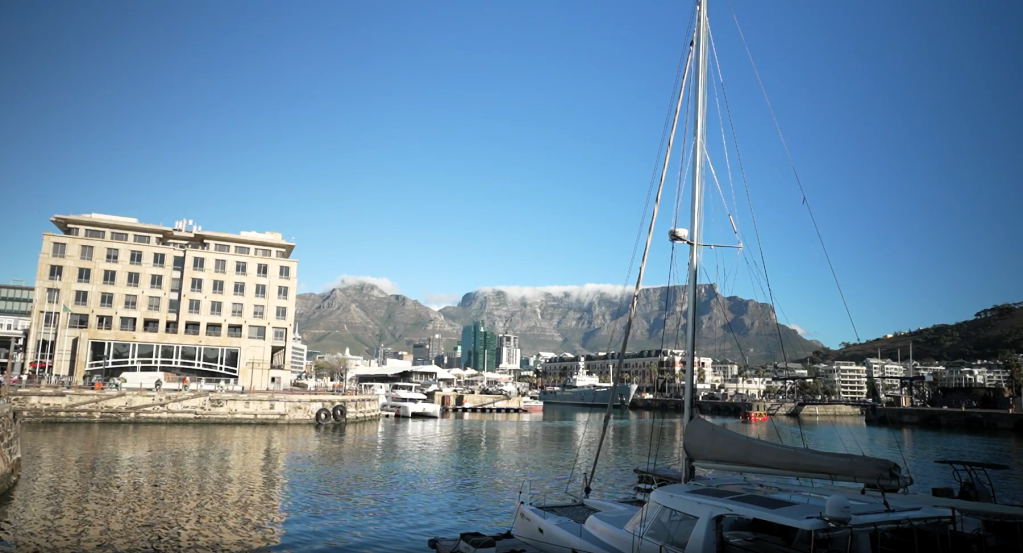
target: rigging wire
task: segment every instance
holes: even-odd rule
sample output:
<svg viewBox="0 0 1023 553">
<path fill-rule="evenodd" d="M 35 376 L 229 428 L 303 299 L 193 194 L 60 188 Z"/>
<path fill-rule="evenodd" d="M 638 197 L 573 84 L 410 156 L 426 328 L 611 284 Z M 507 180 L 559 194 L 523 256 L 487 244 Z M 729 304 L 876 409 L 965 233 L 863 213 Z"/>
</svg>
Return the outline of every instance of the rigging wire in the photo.
<svg viewBox="0 0 1023 553">
<path fill-rule="evenodd" d="M 859 335 L 833 265 L 812 211 L 811 207 L 800 179 L 776 117 L 767 95 L 766 89 L 756 68 L 751 52 L 745 39 L 730 0 L 727 3 L 747 55 L 766 103 L 773 122 L 786 155 L 796 183 L 802 197 L 802 203 L 806 208 L 826 259 L 851 325 L 858 341 L 860 341 Z M 713 40 L 711 36 L 711 43 L 713 49 Z"/>
<path fill-rule="evenodd" d="M 714 56 L 716 71 L 727 113 L 735 147 L 737 160 L 742 178 L 757 243 L 757 247 L 759 251 L 772 310 L 775 316 L 775 324 L 783 359 L 787 366 L 788 361 L 777 316 L 775 311 L 773 291 L 771 287 L 761 240 L 753 209 L 747 180 L 742 162 L 729 105 L 714 41 L 712 33 L 708 27 L 711 50 Z"/>
</svg>

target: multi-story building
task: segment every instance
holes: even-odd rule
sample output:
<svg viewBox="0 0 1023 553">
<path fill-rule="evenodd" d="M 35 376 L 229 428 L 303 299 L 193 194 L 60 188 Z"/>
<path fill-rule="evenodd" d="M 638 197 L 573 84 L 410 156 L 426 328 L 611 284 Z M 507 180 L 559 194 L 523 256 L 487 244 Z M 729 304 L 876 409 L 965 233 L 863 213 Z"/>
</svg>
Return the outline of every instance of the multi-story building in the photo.
<svg viewBox="0 0 1023 553">
<path fill-rule="evenodd" d="M 832 366 L 818 367 L 818 377 L 827 384 L 833 386 L 837 392 L 839 399 L 848 400 L 865 399 L 867 395 L 867 368 L 848 361 L 835 361 Z"/>
<path fill-rule="evenodd" d="M 12 284 L 0 284 L 0 371 L 6 371 L 10 374 L 20 374 L 24 357 L 26 336 L 31 323 L 32 306 L 34 287 Z"/>
<path fill-rule="evenodd" d="M 279 233 L 244 232 L 235 234 L 205 231 L 187 221 L 179 221 L 172 228 L 141 223 L 135 218 L 93 214 L 52 217 L 58 233 L 44 233 L 36 277 L 34 319 L 28 347 L 28 359 L 45 359 L 46 353 L 39 346 L 48 341 L 53 352 L 48 374 L 70 377 L 80 382 L 87 376 L 114 376 L 128 370 L 165 371 L 198 377 L 234 379 L 238 385 L 254 389 L 278 388 L 290 379 L 289 367 L 297 287 L 297 260 L 290 258 L 295 244 L 284 241 Z"/>
<path fill-rule="evenodd" d="M 461 343 L 462 351 L 462 368 L 470 368 L 482 372 L 493 372 L 497 365 L 496 359 L 497 353 L 497 337 L 495 333 L 486 329 L 483 323 L 478 320 L 469 325 L 463 327 Z"/>
<path fill-rule="evenodd" d="M 559 356 L 553 356 L 546 359 L 539 366 L 541 376 L 545 385 L 558 385 L 566 379 L 578 375 L 585 374 L 587 364 L 584 356 L 577 356 L 565 353 Z"/>
<path fill-rule="evenodd" d="M 640 391 L 652 391 L 656 386 L 681 382 L 685 371 L 685 352 L 681 350 L 645 350 L 627 353 L 621 361 L 622 381 L 638 384 Z M 610 382 L 614 373 L 619 367 L 619 354 L 615 352 L 579 356 L 564 355 L 543 361 L 539 366 L 545 378 L 559 380 L 579 374 L 589 374 L 597 377 L 604 382 Z M 712 372 L 712 358 L 696 357 L 696 380 L 702 372 L 705 382 Z"/>
<path fill-rule="evenodd" d="M 506 334 L 499 334 L 497 338 L 497 364 L 499 369 L 510 371 L 517 371 L 520 369 L 521 353 L 518 335 Z"/>
<path fill-rule="evenodd" d="M 864 362 L 869 377 L 873 378 L 878 385 L 882 386 L 884 390 L 899 390 L 902 386 L 900 378 L 905 376 L 905 367 L 888 359 L 871 358 L 867 358 Z"/>
<path fill-rule="evenodd" d="M 306 365 L 308 357 L 308 347 L 302 343 L 300 335 L 294 333 L 292 340 L 289 368 L 292 380 L 300 378 L 305 374 L 307 374 Z"/>
</svg>

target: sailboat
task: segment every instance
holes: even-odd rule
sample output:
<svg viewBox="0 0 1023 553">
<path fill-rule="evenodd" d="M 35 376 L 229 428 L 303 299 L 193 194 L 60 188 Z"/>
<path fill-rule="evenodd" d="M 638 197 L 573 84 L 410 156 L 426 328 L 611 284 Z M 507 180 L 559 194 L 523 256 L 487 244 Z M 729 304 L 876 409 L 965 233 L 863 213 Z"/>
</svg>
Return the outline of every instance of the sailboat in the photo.
<svg viewBox="0 0 1023 553">
<path fill-rule="evenodd" d="M 696 416 L 694 388 L 698 306 L 696 299 L 701 248 L 708 246 L 701 240 L 702 192 L 704 174 L 709 33 L 706 0 L 696 0 L 694 25 L 647 235 L 620 351 L 627 351 L 628 342 L 687 81 L 692 73 L 693 139 L 690 229 L 670 229 L 668 240 L 689 246 L 688 299 L 686 310 L 686 351 L 680 481 L 652 489 L 642 505 L 589 498 L 612 409 L 609 401 L 594 463 L 585 480 L 583 499 L 561 504 L 530 504 L 528 499 L 518 501 L 510 533 L 499 536 L 461 535 L 461 539 L 431 540 L 430 545 L 438 551 L 540 551 L 550 553 L 706 553 L 751 551 L 778 552 L 868 552 L 897 550 L 934 551 L 965 551 L 951 536 L 954 510 L 946 505 L 911 500 L 900 494 L 914 482 L 898 463 L 887 459 L 785 446 L 740 435 Z M 697 478 L 696 468 L 727 473 L 727 477 Z M 752 480 L 743 475 L 752 473 L 773 479 Z M 813 486 L 815 480 L 846 485 Z"/>
</svg>

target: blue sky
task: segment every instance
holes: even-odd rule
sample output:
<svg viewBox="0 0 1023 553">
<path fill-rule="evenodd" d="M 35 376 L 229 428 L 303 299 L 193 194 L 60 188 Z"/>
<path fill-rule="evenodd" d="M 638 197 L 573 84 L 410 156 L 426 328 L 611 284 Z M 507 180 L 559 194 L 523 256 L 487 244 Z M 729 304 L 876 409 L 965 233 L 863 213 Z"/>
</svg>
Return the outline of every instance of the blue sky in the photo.
<svg viewBox="0 0 1023 553">
<path fill-rule="evenodd" d="M 319 291 L 344 274 L 386 278 L 405 294 L 434 305 L 480 287 L 624 283 L 689 15 L 686 2 L 180 2 L 0 2 L 0 195 L 7 235 L 0 245 L 0 279 L 33 279 L 40 234 L 53 214 L 97 212 L 131 216 L 156 224 L 189 217 L 210 231 L 275 230 L 295 240 L 304 290 Z M 879 11 L 857 3 L 732 1 L 863 338 L 963 318 L 994 303 L 1021 300 L 1021 133 L 1022 3 L 892 2 Z M 855 340 L 725 2 L 711 2 L 710 17 L 772 284 L 785 319 L 829 345 Z M 667 192 L 646 282 L 664 284 L 668 270 L 664 239 L 675 198 Z M 707 234 L 726 242 L 731 236 L 716 188 L 707 190 Z M 712 99 L 708 132 L 715 170 L 726 181 L 717 116 Z M 717 250 L 705 256 L 712 275 L 743 267 L 733 253 Z M 751 246 L 752 225 L 736 180 L 738 226 Z M 755 296 L 744 268 L 724 288 L 738 296 Z"/>
</svg>

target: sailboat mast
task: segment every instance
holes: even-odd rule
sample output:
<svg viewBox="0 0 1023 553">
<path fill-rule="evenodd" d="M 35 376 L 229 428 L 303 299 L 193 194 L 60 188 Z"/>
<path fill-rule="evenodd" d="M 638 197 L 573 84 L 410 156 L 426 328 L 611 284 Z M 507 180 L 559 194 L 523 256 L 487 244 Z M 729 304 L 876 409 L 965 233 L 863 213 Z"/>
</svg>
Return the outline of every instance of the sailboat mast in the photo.
<svg viewBox="0 0 1023 553">
<path fill-rule="evenodd" d="M 694 51 L 695 56 L 694 65 L 694 94 L 695 92 L 692 185 L 692 194 L 690 228 L 690 251 L 688 267 L 686 350 L 684 407 L 682 423 L 682 435 L 684 436 L 687 423 L 694 418 L 695 411 L 695 398 L 694 383 L 695 375 L 697 320 L 697 288 L 699 253 L 701 241 L 701 226 L 703 170 L 703 163 L 705 152 L 705 141 L 706 91 L 708 24 L 706 0 L 697 0 Z M 688 482 L 694 479 L 695 471 L 692 461 L 682 447 L 682 482 Z"/>
</svg>

